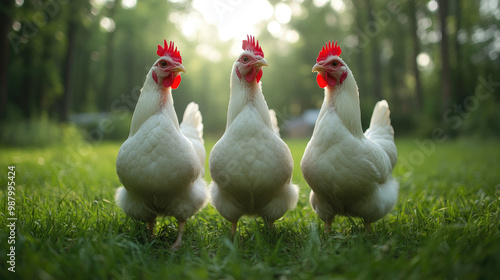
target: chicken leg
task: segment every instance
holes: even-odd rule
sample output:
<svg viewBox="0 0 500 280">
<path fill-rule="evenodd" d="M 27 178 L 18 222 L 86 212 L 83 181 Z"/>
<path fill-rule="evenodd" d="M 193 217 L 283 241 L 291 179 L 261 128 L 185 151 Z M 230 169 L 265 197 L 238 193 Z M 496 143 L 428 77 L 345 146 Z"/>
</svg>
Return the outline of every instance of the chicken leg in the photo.
<svg viewBox="0 0 500 280">
<path fill-rule="evenodd" d="M 149 221 L 147 227 L 147 228 L 149 232 L 149 237 L 153 237 L 155 235 L 153 234 L 154 230 L 155 220 L 151 221 Z"/>
<path fill-rule="evenodd" d="M 331 232 L 332 222 L 332 220 L 325 222 L 325 233 L 328 234 Z"/>
<path fill-rule="evenodd" d="M 172 246 L 171 249 L 178 249 L 180 246 L 182 241 L 182 237 L 185 226 L 185 221 L 183 222 L 179 222 L 178 225 L 178 236 L 175 242 Z"/>
<path fill-rule="evenodd" d="M 231 231 L 232 235 L 234 235 L 236 231 L 237 227 L 237 223 L 239 222 L 235 221 L 237 222 L 232 222 Z"/>
<path fill-rule="evenodd" d="M 274 228 L 274 221 L 270 222 L 268 224 L 270 230 L 273 230 Z"/>
<path fill-rule="evenodd" d="M 368 233 L 373 233 L 372 226 L 371 228 L 371 223 L 365 222 L 365 232 Z"/>
</svg>

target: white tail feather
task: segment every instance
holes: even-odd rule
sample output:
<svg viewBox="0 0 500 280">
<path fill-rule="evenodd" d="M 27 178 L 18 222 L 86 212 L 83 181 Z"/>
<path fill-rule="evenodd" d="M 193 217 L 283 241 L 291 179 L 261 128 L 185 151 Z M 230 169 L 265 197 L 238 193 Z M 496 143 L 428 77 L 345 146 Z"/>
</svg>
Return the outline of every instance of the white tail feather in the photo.
<svg viewBox="0 0 500 280">
<path fill-rule="evenodd" d="M 373 111 L 373 112 L 370 123 L 370 128 L 377 126 L 389 126 L 391 125 L 390 116 L 390 112 L 388 104 L 386 100 L 382 100 L 382 101 L 377 102 Z"/>
<path fill-rule="evenodd" d="M 203 132 L 203 128 L 202 117 L 198 104 L 191 102 L 187 106 L 183 116 L 183 119 L 180 125 L 181 132 L 185 135 L 184 136 L 190 140 L 199 157 L 201 166 L 204 167 L 206 158 L 206 154 L 204 146 Z M 205 173 L 203 167 L 201 175 L 203 177 Z"/>
<path fill-rule="evenodd" d="M 199 110 L 198 104 L 192 102 L 187 105 L 183 117 L 183 119 L 180 125 L 181 130 L 185 136 L 191 139 L 199 139 L 203 144 L 203 129 L 202 116 Z"/>
<path fill-rule="evenodd" d="M 386 100 L 378 101 L 373 111 L 369 129 L 366 130 L 365 135 L 366 137 L 376 143 L 381 147 L 382 147 L 389 157 L 393 167 L 397 161 L 397 150 L 394 141 L 394 131 L 391 125 L 390 112 L 388 104 Z"/>
</svg>

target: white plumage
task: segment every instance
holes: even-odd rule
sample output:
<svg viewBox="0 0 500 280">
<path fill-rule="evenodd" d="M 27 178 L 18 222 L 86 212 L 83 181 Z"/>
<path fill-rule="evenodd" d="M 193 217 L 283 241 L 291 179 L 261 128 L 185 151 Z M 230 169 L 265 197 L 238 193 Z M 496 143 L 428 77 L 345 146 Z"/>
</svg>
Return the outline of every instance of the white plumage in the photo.
<svg viewBox="0 0 500 280">
<path fill-rule="evenodd" d="M 204 173 L 205 153 L 203 137 L 203 127 L 201 114 L 196 103 L 190 103 L 185 111 L 182 123 L 179 126 L 173 103 L 171 87 L 165 87 L 161 80 L 163 76 L 169 77 L 170 73 L 157 67 L 157 61 L 147 76 L 133 115 L 130 134 L 128 138 L 122 145 L 119 151 L 116 163 L 116 170 L 123 187 L 118 188 L 116 195 L 116 203 L 131 218 L 148 223 L 148 228 L 152 230 L 157 216 L 174 216 L 179 222 L 179 235 L 174 247 L 180 244 L 185 221 L 203 207 L 207 199 L 206 184 L 203 179 Z M 153 71 L 157 71 L 156 81 L 153 77 Z"/>
<path fill-rule="evenodd" d="M 363 134 L 361 124 L 358 90 L 355 80 L 350 70 L 338 56 L 329 56 L 324 60 L 319 60 L 313 69 L 321 75 L 328 85 L 323 84 L 325 88 L 325 98 L 310 141 L 307 146 L 301 162 L 301 168 L 305 179 L 311 188 L 310 202 L 314 210 L 325 223 L 325 230 L 329 232 L 333 218 L 337 215 L 363 217 L 367 229 L 371 230 L 370 224 L 384 217 L 393 207 L 397 199 L 399 185 L 397 181 L 392 178 L 392 171 L 397 160 L 397 151 L 394 141 L 394 132 L 390 122 L 390 113 L 388 104 L 385 100 L 378 102 L 374 109 L 369 129 Z"/>
<path fill-rule="evenodd" d="M 291 183 L 293 167 L 293 161 L 290 150 L 284 141 L 280 138 L 274 111 L 270 112 L 265 101 L 257 73 L 261 71 L 261 66 L 267 66 L 267 62 L 263 58 L 263 54 L 259 55 L 249 50 L 245 50 L 233 66 L 231 78 L 227 125 L 225 133 L 215 145 L 210 153 L 209 164 L 212 180 L 209 190 L 211 195 L 211 202 L 221 215 L 232 223 L 232 232 L 236 229 L 237 222 L 242 215 L 255 215 L 263 217 L 270 225 L 285 214 L 285 212 L 296 205 L 298 197 L 298 187 Z M 254 74 L 252 79 L 247 77 Z"/>
</svg>

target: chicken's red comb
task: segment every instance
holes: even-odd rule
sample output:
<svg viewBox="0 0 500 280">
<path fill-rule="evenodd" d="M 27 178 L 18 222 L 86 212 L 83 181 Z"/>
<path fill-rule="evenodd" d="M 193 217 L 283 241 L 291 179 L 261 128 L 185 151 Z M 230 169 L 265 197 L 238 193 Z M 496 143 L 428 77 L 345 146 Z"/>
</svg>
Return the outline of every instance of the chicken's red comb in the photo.
<svg viewBox="0 0 500 280">
<path fill-rule="evenodd" d="M 168 55 L 169 56 L 175 61 L 181 63 L 182 63 L 182 59 L 180 53 L 174 45 L 174 42 L 172 41 L 171 40 L 168 46 L 166 40 L 164 40 L 164 46 L 158 45 L 157 55 L 162 56 Z"/>
<path fill-rule="evenodd" d="M 318 62 L 325 59 L 329 56 L 331 55 L 336 56 L 340 56 L 341 52 L 342 52 L 340 47 L 337 44 L 337 42 L 333 42 L 335 43 L 328 41 L 330 42 L 327 42 L 320 52 L 317 58 L 317 62 Z"/>
<path fill-rule="evenodd" d="M 258 43 L 258 41 L 256 41 L 254 36 L 248 35 L 247 36 L 247 40 L 243 40 L 242 49 L 245 50 L 251 51 L 255 54 L 264 57 L 264 54 L 261 48 Z"/>
</svg>

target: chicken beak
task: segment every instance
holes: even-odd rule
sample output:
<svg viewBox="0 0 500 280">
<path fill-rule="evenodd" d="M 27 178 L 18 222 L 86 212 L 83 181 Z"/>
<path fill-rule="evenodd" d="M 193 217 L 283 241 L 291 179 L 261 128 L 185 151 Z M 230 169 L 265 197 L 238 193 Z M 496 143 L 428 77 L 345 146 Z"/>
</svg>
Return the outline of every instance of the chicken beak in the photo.
<svg viewBox="0 0 500 280">
<path fill-rule="evenodd" d="M 183 65 L 181 64 L 179 64 L 179 65 L 172 68 L 171 71 L 176 72 L 181 72 L 185 73 L 186 71 Z"/>
<path fill-rule="evenodd" d="M 268 67 L 268 65 L 267 61 L 263 58 L 262 58 L 258 60 L 253 63 L 254 66 L 257 67 L 261 67 L 265 66 Z"/>
<path fill-rule="evenodd" d="M 324 72 L 326 70 L 325 67 L 324 67 L 321 65 L 317 63 L 313 66 L 312 71 L 313 72 Z"/>
</svg>

